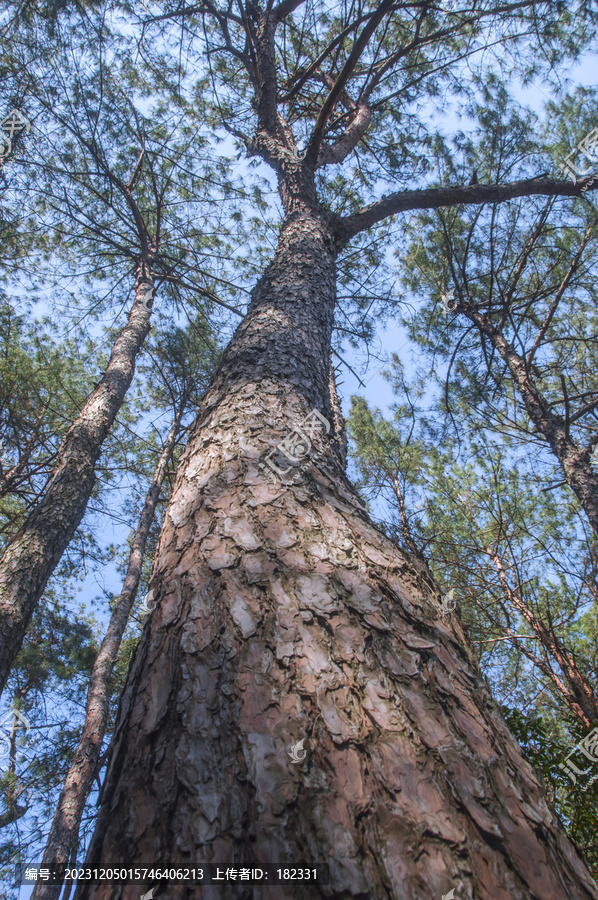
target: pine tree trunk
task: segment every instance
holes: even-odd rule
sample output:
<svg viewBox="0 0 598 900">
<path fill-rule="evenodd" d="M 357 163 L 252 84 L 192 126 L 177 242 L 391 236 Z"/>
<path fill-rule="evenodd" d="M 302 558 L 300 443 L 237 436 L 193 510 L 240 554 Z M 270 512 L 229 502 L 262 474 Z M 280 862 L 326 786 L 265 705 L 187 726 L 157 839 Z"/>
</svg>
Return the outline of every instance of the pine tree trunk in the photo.
<svg viewBox="0 0 598 900">
<path fill-rule="evenodd" d="M 584 448 L 580 449 L 570 435 L 568 422 L 553 412 L 535 384 L 524 357 L 517 353 L 493 324 L 488 317 L 476 310 L 472 310 L 467 313 L 469 319 L 476 324 L 482 334 L 486 334 L 508 368 L 528 414 L 533 424 L 543 437 L 562 466 L 566 481 L 586 513 L 590 524 L 594 531 L 598 536 L 598 475 L 592 469 L 589 449 Z"/>
<path fill-rule="evenodd" d="M 49 482 L 42 497 L 19 531 L 11 539 L 0 561 L 0 693 L 4 688 L 9 671 L 20 648 L 31 617 L 49 579 L 80 524 L 96 480 L 94 469 L 104 441 L 116 418 L 133 377 L 136 357 L 149 331 L 150 305 L 147 301 L 149 282 L 140 282 L 137 287 L 135 300 L 126 325 L 114 343 L 109 363 L 101 381 L 89 397 L 64 438 Z"/>
<path fill-rule="evenodd" d="M 455 900 L 578 900 L 598 897 L 595 887 L 492 700 L 458 623 L 439 616 L 439 593 L 422 564 L 401 552 L 369 522 L 344 474 L 333 439 L 342 437 L 335 427 L 316 429 L 304 469 L 277 479 L 263 454 L 285 439 L 314 408 L 331 423 L 334 419 L 328 382 L 335 279 L 335 249 L 327 217 L 307 207 L 288 217 L 274 261 L 255 290 L 250 310 L 225 355 L 181 464 L 159 543 L 151 586 L 158 604 L 141 638 L 122 699 L 98 819 L 87 866 L 188 865 L 211 862 L 237 867 L 258 861 L 330 866 L 330 886 L 249 888 L 232 883 L 205 888 L 171 884 L 156 887 L 153 898 L 316 897 L 430 900 L 456 888 Z M 137 900 L 149 887 L 79 884 L 75 900 Z M 304 739 L 305 762 L 292 763 L 289 747 Z M 277 454 L 269 459 L 282 472 L 291 465 Z"/>
<path fill-rule="evenodd" d="M 55 812 L 43 859 L 43 866 L 56 867 L 67 866 L 78 837 L 81 817 L 95 777 L 108 719 L 110 694 L 110 682 L 123 636 L 138 589 L 147 540 L 170 459 L 174 450 L 186 402 L 184 398 L 176 414 L 160 456 L 131 545 L 127 570 L 122 590 L 115 604 L 105 636 L 92 670 L 88 692 L 85 719 L 79 743 L 65 781 Z M 59 900 L 61 885 L 39 881 L 34 888 L 31 900 Z"/>
<path fill-rule="evenodd" d="M 494 547 L 487 547 L 486 552 L 495 565 L 503 593 L 509 605 L 519 613 L 533 631 L 544 652 L 541 656 L 525 644 L 510 627 L 508 632 L 514 646 L 538 668 L 559 692 L 584 729 L 588 729 L 598 721 L 598 700 L 590 678 L 580 668 L 574 654 L 564 643 L 556 632 L 552 618 L 548 617 L 548 624 L 540 617 L 533 603 L 528 603 L 522 598 L 520 585 L 514 590 L 509 583 L 506 566 L 499 554 Z M 557 673 L 557 666 L 563 675 L 562 679 Z"/>
</svg>

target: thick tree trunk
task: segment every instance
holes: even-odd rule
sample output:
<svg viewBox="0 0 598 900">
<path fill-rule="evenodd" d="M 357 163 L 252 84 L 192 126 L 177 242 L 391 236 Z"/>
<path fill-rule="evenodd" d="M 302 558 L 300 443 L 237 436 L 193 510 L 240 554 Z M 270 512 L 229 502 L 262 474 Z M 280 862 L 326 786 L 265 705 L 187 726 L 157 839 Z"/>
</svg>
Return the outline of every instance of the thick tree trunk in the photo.
<svg viewBox="0 0 598 900">
<path fill-rule="evenodd" d="M 133 377 L 136 357 L 149 331 L 150 305 L 146 300 L 151 284 L 146 280 L 138 283 L 135 300 L 127 324 L 115 341 L 109 363 L 102 379 L 90 396 L 64 438 L 49 482 L 42 497 L 19 531 L 13 536 L 0 561 L 0 693 L 4 688 L 9 671 L 20 648 L 30 619 L 48 581 L 81 521 L 96 480 L 94 469 L 104 441 L 116 418 Z"/>
<path fill-rule="evenodd" d="M 153 894 L 157 898 L 316 897 L 428 900 L 456 888 L 455 900 L 587 900 L 598 896 L 593 882 L 544 797 L 543 790 L 492 701 L 458 624 L 440 616 L 439 593 L 422 564 L 402 553 L 369 522 L 344 475 L 326 428 L 314 429 L 312 450 L 302 474 L 277 480 L 262 455 L 288 436 L 313 409 L 333 422 L 328 377 L 334 294 L 334 248 L 326 218 L 307 208 L 288 217 L 275 259 L 256 289 L 251 307 L 224 357 L 180 466 L 157 552 L 151 587 L 159 604 L 141 638 L 122 700 L 98 820 L 86 863 L 93 866 L 184 865 L 212 862 L 235 867 L 258 861 L 330 866 L 330 885 L 249 888 L 233 881 L 222 886 L 158 885 Z M 76 900 L 138 900 L 149 886 L 79 883 Z M 290 747 L 303 739 L 308 753 L 301 765 L 291 762 Z M 275 454 L 269 461 L 284 472 L 291 464 Z M 288 443 L 286 457 L 302 458 Z"/>
<path fill-rule="evenodd" d="M 186 400 L 183 399 L 176 414 L 160 456 L 131 545 L 128 567 L 121 592 L 114 607 L 109 624 L 91 674 L 87 699 L 85 720 L 79 743 L 64 784 L 55 812 L 42 863 L 50 867 L 66 867 L 78 838 L 81 817 L 95 777 L 108 719 L 110 692 L 110 682 L 121 642 L 138 589 L 145 549 L 160 493 L 178 436 Z M 62 885 L 38 882 L 33 891 L 32 900 L 58 900 Z"/>
</svg>

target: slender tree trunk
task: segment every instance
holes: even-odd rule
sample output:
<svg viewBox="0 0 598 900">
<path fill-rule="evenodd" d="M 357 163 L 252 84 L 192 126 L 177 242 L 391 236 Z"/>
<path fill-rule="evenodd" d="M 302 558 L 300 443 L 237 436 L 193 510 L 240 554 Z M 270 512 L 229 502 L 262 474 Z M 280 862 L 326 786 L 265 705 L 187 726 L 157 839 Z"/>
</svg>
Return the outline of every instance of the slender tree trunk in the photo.
<svg viewBox="0 0 598 900">
<path fill-rule="evenodd" d="M 313 408 L 330 422 L 334 420 L 328 380 L 335 285 L 335 247 L 327 217 L 308 205 L 287 217 L 275 258 L 255 290 L 250 310 L 225 354 L 180 465 L 157 551 L 152 587 L 159 604 L 141 638 L 122 699 L 96 827 L 86 865 L 187 865 L 209 862 L 238 867 L 258 861 L 330 866 L 330 885 L 248 888 L 233 882 L 208 888 L 162 883 L 153 892 L 157 898 L 384 898 L 430 900 L 457 888 L 456 900 L 578 900 L 598 897 L 594 885 L 489 694 L 459 625 L 440 616 L 440 593 L 421 563 L 400 551 L 369 522 L 345 476 L 330 438 L 341 438 L 335 429 L 314 429 L 310 462 L 301 475 L 270 478 L 263 454 L 288 437 Z M 149 886 L 78 883 L 76 900 L 138 900 Z M 289 747 L 302 739 L 308 752 L 302 764 L 293 764 Z M 289 468 L 288 454 L 269 458 L 282 472 Z"/>
<path fill-rule="evenodd" d="M 578 666 L 573 652 L 566 647 L 554 630 L 551 618 L 548 626 L 540 619 L 532 605 L 523 600 L 520 588 L 511 588 L 503 561 L 494 547 L 488 547 L 485 552 L 493 560 L 507 603 L 521 615 L 533 631 L 545 653 L 545 658 L 541 659 L 535 652 L 528 649 L 515 633 L 509 629 L 514 645 L 535 664 L 560 692 L 565 701 L 584 727 L 588 728 L 598 721 L 598 701 L 591 682 Z M 561 671 L 564 681 L 557 675 L 554 665 L 555 661 Z"/>
<path fill-rule="evenodd" d="M 147 539 L 154 517 L 160 493 L 177 439 L 186 402 L 185 397 L 180 405 L 167 437 L 132 540 L 128 566 L 121 593 L 116 601 L 105 636 L 92 670 L 87 698 L 86 713 L 82 734 L 56 808 L 42 863 L 49 867 L 67 866 L 74 845 L 77 841 L 81 818 L 95 775 L 108 720 L 111 678 L 124 632 L 138 589 Z M 33 900 L 59 900 L 61 885 L 38 882 L 33 891 Z"/>
<path fill-rule="evenodd" d="M 474 310 L 467 310 L 466 315 L 482 333 L 486 334 L 508 367 L 531 421 L 542 435 L 561 464 L 567 482 L 587 514 L 591 526 L 598 536 L 598 476 L 591 467 L 589 450 L 581 450 L 570 436 L 567 423 L 551 411 L 531 378 L 524 358 L 518 354 L 486 316 Z"/>
<path fill-rule="evenodd" d="M 427 562 L 422 552 L 415 542 L 412 534 L 403 494 L 396 472 L 392 472 L 390 476 L 393 492 L 397 501 L 398 508 L 401 522 L 401 535 L 404 542 L 409 551 L 416 556 L 427 566 Z"/>
<path fill-rule="evenodd" d="M 146 300 L 151 282 L 147 279 L 138 282 L 135 300 L 126 325 L 115 342 L 106 372 L 66 434 L 58 455 L 51 478 L 42 497 L 18 532 L 11 539 L 0 561 L 0 693 L 4 688 L 9 671 L 20 648 L 30 619 L 48 581 L 81 521 L 96 480 L 94 469 L 104 441 L 116 418 L 133 377 L 136 357 L 150 329 L 150 305 Z"/>
<path fill-rule="evenodd" d="M 597 721 L 598 715 L 596 697 L 586 676 L 579 670 L 572 655 L 569 651 L 563 650 L 560 655 L 550 653 L 549 646 L 543 644 L 544 658 L 529 649 L 512 629 L 508 627 L 507 634 L 515 648 L 526 657 L 543 673 L 546 678 L 561 695 L 562 699 L 568 706 L 583 727 L 588 728 Z M 551 656 L 556 656 L 557 663 L 562 658 L 561 668 L 564 678 L 560 677 L 554 670 L 554 665 Z"/>
<path fill-rule="evenodd" d="M 77 859 L 78 843 L 78 839 L 73 846 L 71 855 L 70 864 L 70 868 L 76 868 Z M 73 887 L 74 881 L 69 880 L 65 886 L 64 892 L 62 896 L 61 900 L 69 900 Z"/>
</svg>

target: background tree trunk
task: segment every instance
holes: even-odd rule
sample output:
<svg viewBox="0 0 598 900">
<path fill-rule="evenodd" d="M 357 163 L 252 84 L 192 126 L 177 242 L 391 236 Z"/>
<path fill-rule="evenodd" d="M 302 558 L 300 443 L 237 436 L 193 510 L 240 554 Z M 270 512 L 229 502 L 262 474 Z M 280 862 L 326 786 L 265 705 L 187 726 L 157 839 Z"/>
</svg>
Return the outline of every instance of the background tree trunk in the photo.
<svg viewBox="0 0 598 900">
<path fill-rule="evenodd" d="M 138 589 L 146 545 L 160 493 L 178 436 L 187 398 L 183 398 L 167 437 L 132 540 L 128 566 L 121 593 L 116 601 L 109 624 L 91 674 L 86 707 L 86 716 L 79 743 L 65 781 L 55 812 L 42 863 L 50 867 L 66 867 L 77 841 L 81 817 L 95 777 L 108 720 L 110 692 L 110 682 L 123 636 Z M 61 884 L 51 884 L 39 881 L 35 886 L 31 900 L 58 900 L 62 889 Z"/>
<path fill-rule="evenodd" d="M 459 900 L 578 900 L 597 897 L 595 885 L 545 800 L 543 790 L 492 701 L 458 623 L 439 616 L 439 593 L 422 563 L 402 553 L 368 521 L 339 464 L 330 438 L 340 438 L 338 431 L 317 433 L 306 472 L 278 483 L 260 464 L 262 454 L 287 437 L 313 408 L 333 421 L 328 380 L 335 277 L 333 244 L 325 217 L 306 209 L 288 218 L 273 262 L 255 290 L 250 310 L 224 357 L 181 464 L 157 551 L 152 587 L 159 604 L 141 638 L 122 700 L 96 829 L 88 855 L 87 865 L 186 865 L 209 862 L 240 866 L 257 861 L 330 866 L 330 886 L 260 887 L 260 898 L 315 897 L 430 899 L 457 887 Z M 156 887 L 154 897 L 254 897 L 252 889 L 230 883 L 209 888 L 170 884 Z M 76 899 L 139 898 L 149 887 L 79 884 Z M 289 747 L 302 739 L 308 752 L 304 763 L 292 764 Z"/>
<path fill-rule="evenodd" d="M 543 397 L 535 384 L 530 368 L 523 357 L 517 353 L 488 318 L 476 310 L 468 309 L 466 313 L 468 317 L 490 340 L 508 367 L 514 382 L 532 422 L 542 435 L 561 464 L 566 480 L 582 506 L 594 531 L 598 536 L 598 475 L 592 470 L 589 450 L 585 448 L 580 449 L 569 433 L 566 421 L 551 411 L 547 402 Z"/>
<path fill-rule="evenodd" d="M 147 280 L 138 282 L 135 300 L 126 325 L 115 341 L 108 366 L 101 380 L 86 402 L 64 438 L 48 485 L 41 499 L 22 527 L 11 539 L 0 561 L 0 693 L 4 688 L 8 674 L 21 645 L 28 625 L 36 605 L 83 517 L 96 480 L 94 469 L 104 441 L 117 416 L 133 377 L 136 357 L 149 331 L 150 309 L 146 299 L 151 285 Z"/>
</svg>

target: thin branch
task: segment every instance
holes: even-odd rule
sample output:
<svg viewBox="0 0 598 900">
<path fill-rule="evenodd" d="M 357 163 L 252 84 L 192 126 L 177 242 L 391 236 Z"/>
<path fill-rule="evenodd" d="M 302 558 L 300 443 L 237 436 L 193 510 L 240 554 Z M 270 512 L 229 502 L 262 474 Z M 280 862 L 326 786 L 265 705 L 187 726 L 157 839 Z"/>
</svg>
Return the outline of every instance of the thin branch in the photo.
<svg viewBox="0 0 598 900">
<path fill-rule="evenodd" d="M 245 318 L 245 314 L 241 312 L 237 309 L 219 298 L 210 291 L 208 290 L 186 282 L 181 278 L 177 276 L 171 276 L 167 275 L 162 277 L 162 279 L 199 294 L 205 297 L 211 301 L 229 310 L 241 318 Z"/>
<path fill-rule="evenodd" d="M 566 436 L 569 437 L 570 431 L 570 415 L 569 402 L 565 378 L 561 372 L 560 379 L 563 393 L 565 408 L 565 418 L 564 427 Z"/>
<path fill-rule="evenodd" d="M 562 282 L 551 305 L 543 323 L 526 358 L 526 363 L 529 366 L 540 344 L 543 339 L 565 291 L 578 267 L 585 248 L 589 242 L 591 229 L 589 229 L 580 245 Z"/>
</svg>

